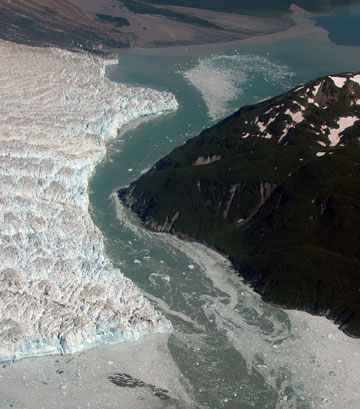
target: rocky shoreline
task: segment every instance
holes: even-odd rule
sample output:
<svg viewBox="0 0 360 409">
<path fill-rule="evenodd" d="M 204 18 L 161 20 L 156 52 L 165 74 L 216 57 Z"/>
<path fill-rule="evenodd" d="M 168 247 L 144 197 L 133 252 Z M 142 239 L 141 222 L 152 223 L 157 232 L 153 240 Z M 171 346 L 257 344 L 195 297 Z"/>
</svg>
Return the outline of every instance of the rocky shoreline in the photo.
<svg viewBox="0 0 360 409">
<path fill-rule="evenodd" d="M 109 380 L 116 385 L 122 387 L 134 388 L 136 387 L 149 389 L 153 394 L 155 396 L 162 400 L 169 400 L 173 399 L 168 395 L 169 390 L 160 388 L 152 384 L 148 384 L 125 373 L 116 373 L 108 377 Z"/>
</svg>

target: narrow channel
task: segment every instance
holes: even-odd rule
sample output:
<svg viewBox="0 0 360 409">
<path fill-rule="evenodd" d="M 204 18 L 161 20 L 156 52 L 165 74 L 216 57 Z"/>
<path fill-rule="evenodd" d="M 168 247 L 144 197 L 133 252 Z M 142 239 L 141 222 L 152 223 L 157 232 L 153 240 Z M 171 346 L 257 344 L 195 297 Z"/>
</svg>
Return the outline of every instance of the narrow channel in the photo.
<svg viewBox="0 0 360 409">
<path fill-rule="evenodd" d="M 175 332 L 170 336 L 168 345 L 173 359 L 181 372 L 184 384 L 194 403 L 193 408 L 265 409 L 282 408 L 306 409 L 317 405 L 323 398 L 321 388 L 329 382 L 318 379 L 321 368 L 314 372 L 310 346 L 302 345 L 301 334 L 307 331 L 312 321 L 301 318 L 296 329 L 287 312 L 266 304 L 234 274 L 228 262 L 218 254 L 198 244 L 183 242 L 169 235 L 152 233 L 142 227 L 138 219 L 116 201 L 116 190 L 137 178 L 164 155 L 219 119 L 216 115 L 209 116 L 209 112 L 220 112 L 223 117 L 241 106 L 275 95 L 320 75 L 354 69 L 360 66 L 360 56 L 354 54 L 350 47 L 336 46 L 328 41 L 316 48 L 316 40 L 305 36 L 297 38 L 278 40 L 271 43 L 245 44 L 222 49 L 202 48 L 201 57 L 186 55 L 185 48 L 181 53 L 165 55 L 131 52 L 119 54 L 119 65 L 107 67 L 107 75 L 111 80 L 136 85 L 169 90 L 175 94 L 180 106 L 177 112 L 135 124 L 121 131 L 119 138 L 109 145 L 107 157 L 97 168 L 90 183 L 91 216 L 104 235 L 107 256 L 128 277 L 132 279 L 173 323 Z M 212 75 L 221 80 L 217 88 L 209 89 L 203 81 Z M 339 58 L 333 59 L 335 47 Z M 212 97 L 216 105 L 209 106 Z"/>
</svg>

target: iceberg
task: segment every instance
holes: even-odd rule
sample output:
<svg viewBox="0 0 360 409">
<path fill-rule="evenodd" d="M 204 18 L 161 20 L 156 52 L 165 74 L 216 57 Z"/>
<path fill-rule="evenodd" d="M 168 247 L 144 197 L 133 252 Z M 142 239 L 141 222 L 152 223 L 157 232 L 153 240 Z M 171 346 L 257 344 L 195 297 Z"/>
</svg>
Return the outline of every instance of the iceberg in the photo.
<svg viewBox="0 0 360 409">
<path fill-rule="evenodd" d="M 72 353 L 98 344 L 133 341 L 142 335 L 158 332 L 171 332 L 172 326 L 144 297 L 138 288 L 105 258 L 103 238 L 88 214 L 89 201 L 87 193 L 88 180 L 96 164 L 104 158 L 106 151 L 106 142 L 115 137 L 122 126 L 134 119 L 176 110 L 178 105 L 174 94 L 109 82 L 104 76 L 106 62 L 100 57 L 84 53 L 77 54 L 53 48 L 36 48 L 0 41 L 0 210 L 0 361 L 14 360 L 39 355 Z"/>
</svg>

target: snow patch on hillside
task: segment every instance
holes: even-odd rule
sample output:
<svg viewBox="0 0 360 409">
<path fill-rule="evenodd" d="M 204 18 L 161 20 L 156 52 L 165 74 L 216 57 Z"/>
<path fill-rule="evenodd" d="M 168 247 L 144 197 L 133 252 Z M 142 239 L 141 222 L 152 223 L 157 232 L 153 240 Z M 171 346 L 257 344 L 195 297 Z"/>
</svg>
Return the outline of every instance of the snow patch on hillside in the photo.
<svg viewBox="0 0 360 409">
<path fill-rule="evenodd" d="M 334 146 L 338 144 L 340 141 L 340 135 L 343 131 L 349 127 L 353 126 L 355 122 L 359 120 L 359 118 L 355 116 L 356 117 L 344 117 L 340 118 L 337 122 L 338 128 L 331 128 L 329 129 L 330 133 L 328 137 L 330 141 L 330 146 Z"/>
<path fill-rule="evenodd" d="M 332 79 L 334 83 L 338 88 L 342 88 L 346 82 L 347 80 L 347 78 L 345 77 L 339 77 L 333 76 L 329 76 L 330 79 Z"/>
<path fill-rule="evenodd" d="M 358 73 L 356 76 L 355 74 L 352 78 L 351 76 L 351 80 L 355 82 L 360 85 L 360 76 Z"/>
</svg>

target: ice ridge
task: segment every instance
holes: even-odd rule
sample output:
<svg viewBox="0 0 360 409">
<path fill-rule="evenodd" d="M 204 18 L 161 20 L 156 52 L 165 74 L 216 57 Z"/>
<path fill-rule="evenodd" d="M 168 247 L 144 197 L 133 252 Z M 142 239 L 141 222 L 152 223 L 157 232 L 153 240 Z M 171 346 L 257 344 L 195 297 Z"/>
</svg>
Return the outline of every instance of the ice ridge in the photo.
<svg viewBox="0 0 360 409">
<path fill-rule="evenodd" d="M 88 212 L 89 201 L 87 193 L 88 180 L 95 166 L 106 154 L 105 142 L 115 136 L 121 126 L 134 119 L 177 109 L 176 98 L 170 93 L 113 83 L 104 77 L 105 65 L 101 58 L 87 54 L 76 54 L 57 49 L 34 48 L 0 41 L 0 199 L 0 361 L 13 360 L 36 355 L 70 353 L 102 343 L 133 341 L 142 335 L 154 332 L 169 332 L 172 328 L 171 323 L 155 310 L 132 282 L 106 260 L 102 236 L 92 221 Z"/>
</svg>

